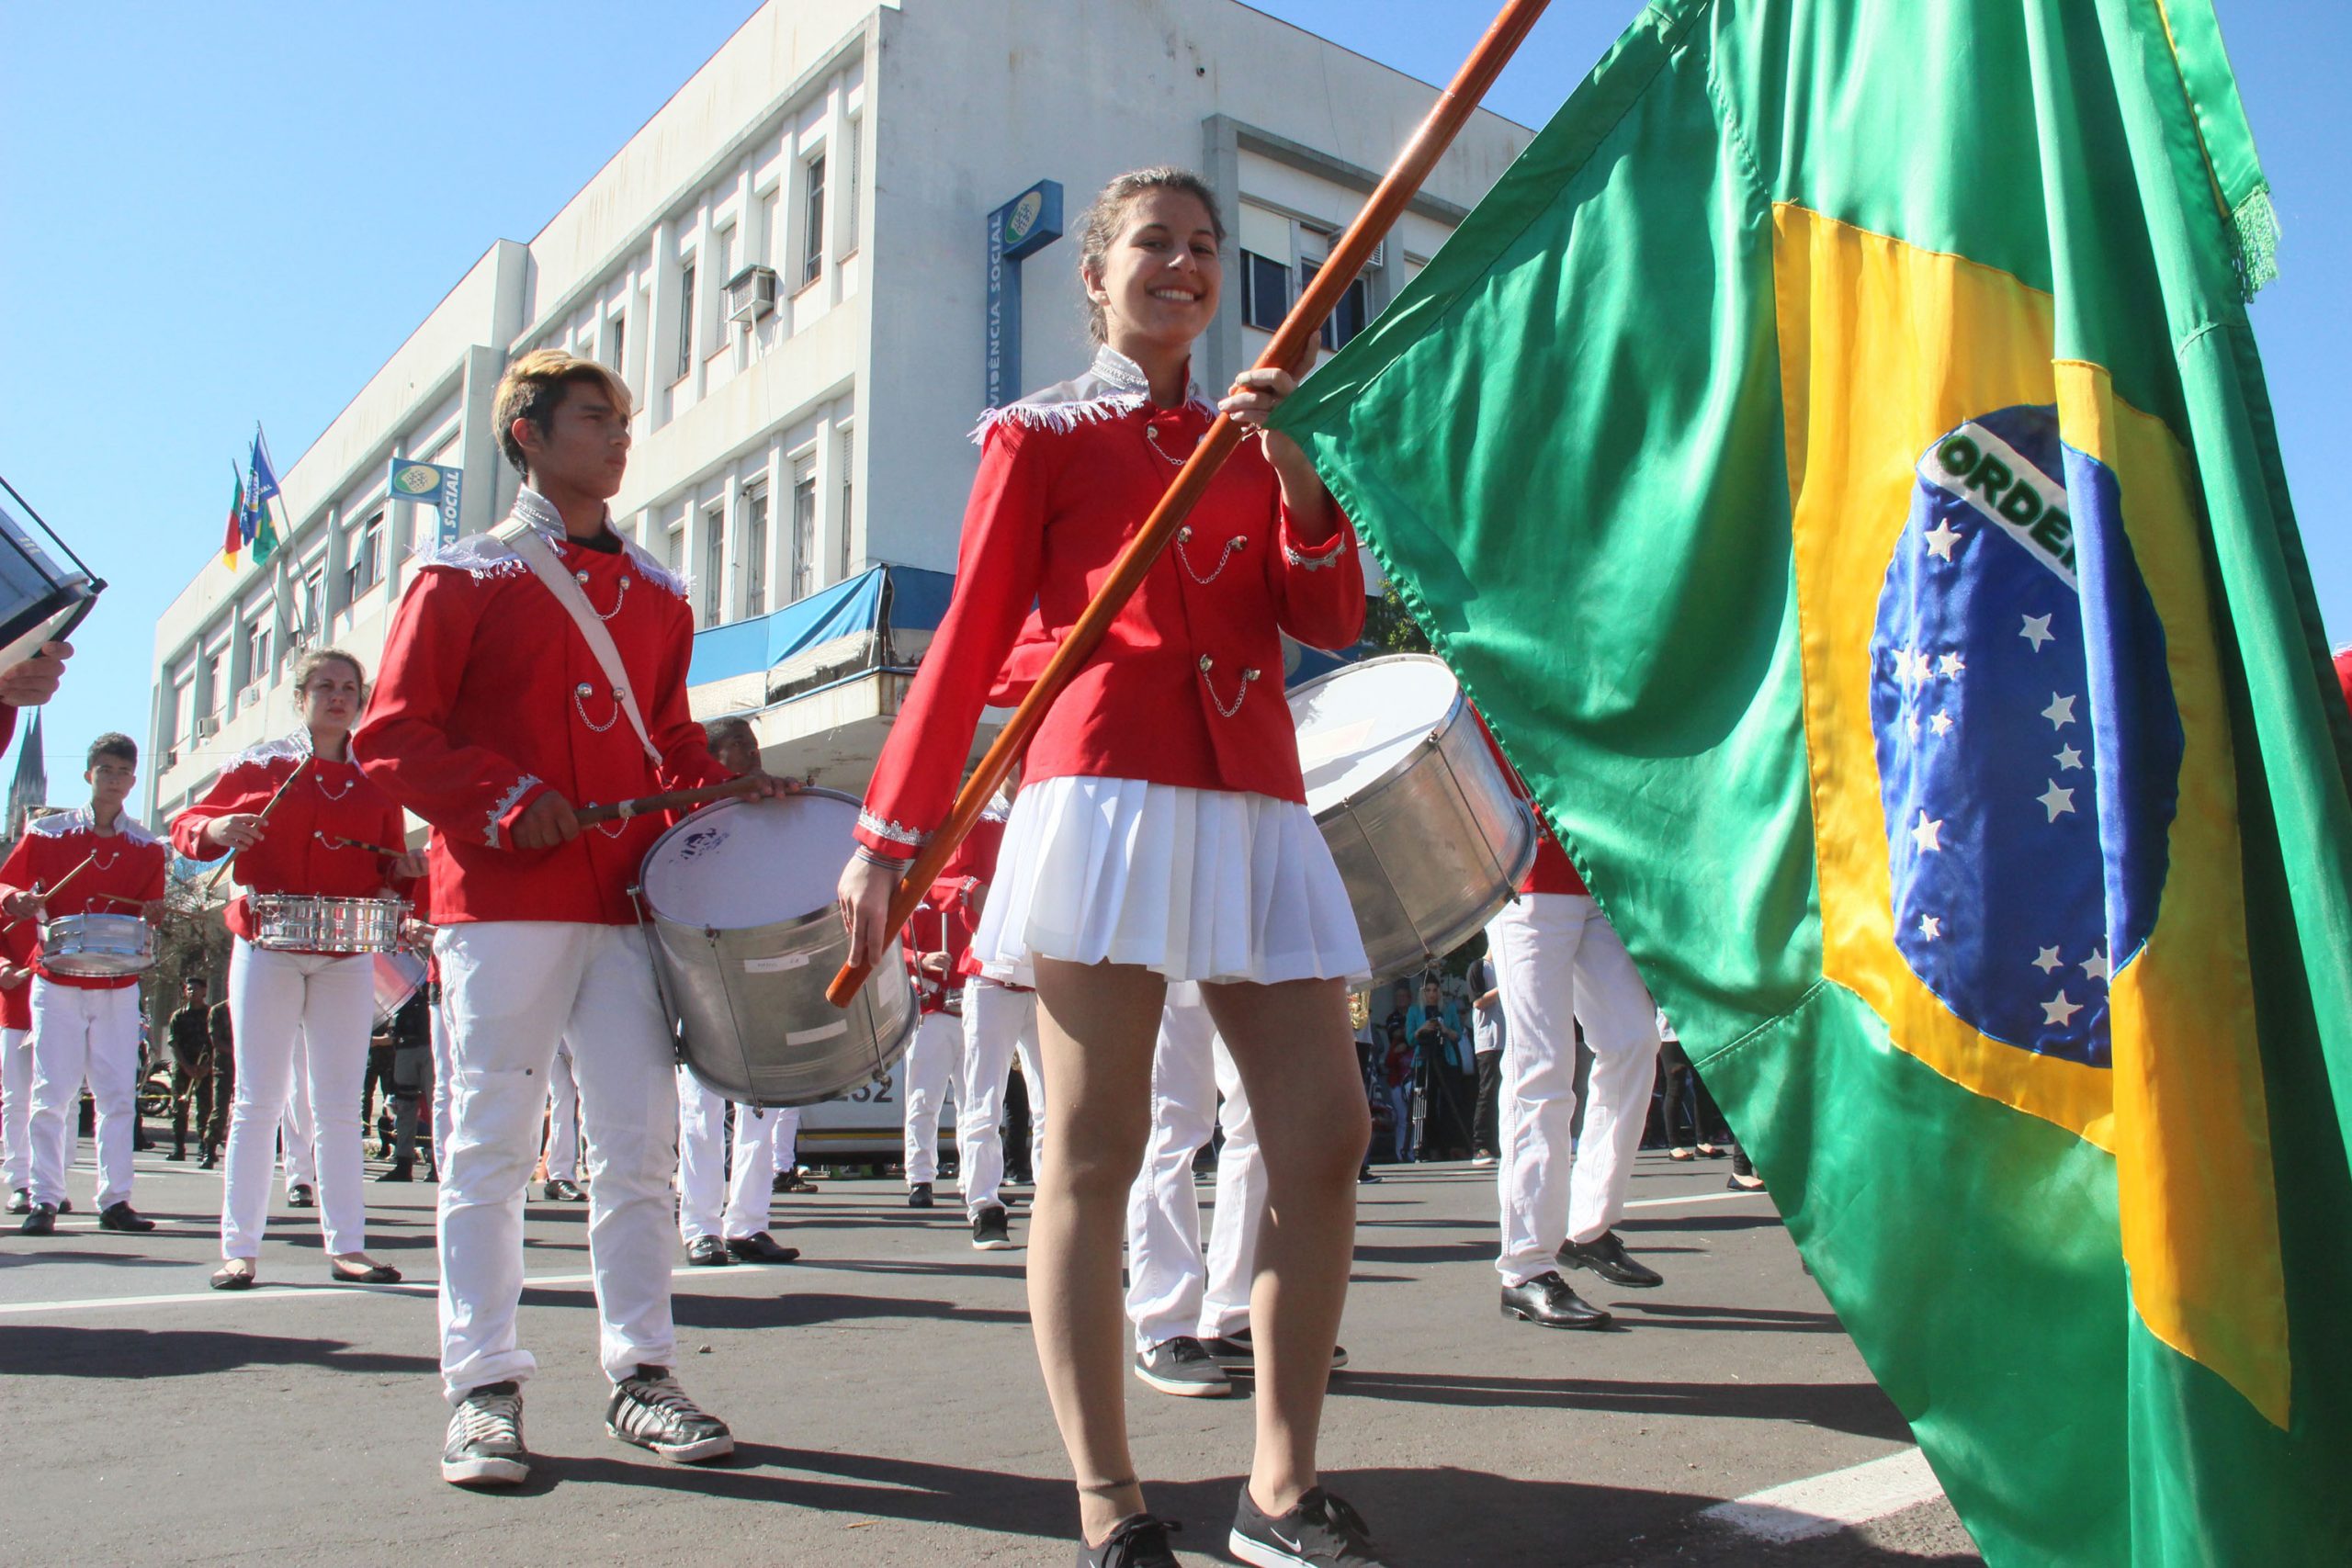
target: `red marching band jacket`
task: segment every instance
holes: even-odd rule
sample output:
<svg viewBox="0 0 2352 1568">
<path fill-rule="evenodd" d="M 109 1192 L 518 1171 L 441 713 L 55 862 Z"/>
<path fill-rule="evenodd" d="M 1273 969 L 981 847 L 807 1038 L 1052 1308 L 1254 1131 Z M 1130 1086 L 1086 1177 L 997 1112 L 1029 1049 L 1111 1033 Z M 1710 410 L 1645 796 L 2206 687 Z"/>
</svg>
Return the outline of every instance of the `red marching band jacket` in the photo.
<svg viewBox="0 0 2352 1568">
<path fill-rule="evenodd" d="M 1503 770 L 1513 792 L 1530 806 L 1537 829 L 1537 852 L 1532 867 L 1516 890 L 1520 893 L 1589 895 L 1589 889 L 1562 848 L 1541 807 L 1521 777 L 1502 750 L 1480 713 L 1478 718 L 1482 735 L 1493 756 Z"/>
<path fill-rule="evenodd" d="M 993 877 L 1009 817 L 992 802 L 958 846 L 910 920 L 907 934 L 910 965 L 916 982 L 921 1011 L 954 1010 L 962 982 L 981 976 L 982 970 L 970 946 L 979 920 L 981 897 Z M 922 973 L 917 959 L 931 953 L 946 954 L 946 978 L 933 981 Z"/>
<path fill-rule="evenodd" d="M 201 800 L 182 810 L 170 824 L 171 843 L 182 855 L 199 861 L 218 861 L 229 852 L 203 836 L 209 823 L 230 815 L 260 812 L 290 777 L 294 781 L 272 808 L 260 842 L 236 855 L 232 875 L 243 891 L 227 906 L 227 923 L 232 934 L 249 941 L 254 935 L 248 895 L 255 893 L 353 897 L 409 897 L 409 879 L 395 877 L 390 858 L 377 852 L 404 847 L 404 814 L 350 761 L 330 762 L 313 756 L 307 730 L 250 749 L 230 764 Z"/>
<path fill-rule="evenodd" d="M 1297 803 L 1305 798 L 1293 724 L 1283 694 L 1282 631 L 1316 648 L 1345 648 L 1361 635 L 1366 601 L 1354 530 L 1342 514 L 1333 537 L 1303 547 L 1257 441 L 1243 443 L 1035 733 L 1025 761 L 1025 782 L 1082 774 L 1204 789 L 1254 792 Z M 869 851 L 908 859 L 947 814 L 967 743 L 1034 604 L 1039 631 L 1058 645 L 1208 427 L 1214 412 L 1196 393 L 1176 409 L 1152 407 L 1146 379 L 1131 360 L 1104 348 L 1088 375 L 990 413 L 983 423 L 983 454 L 965 519 L 954 596 L 878 761 L 856 834 Z"/>
<path fill-rule="evenodd" d="M 514 513 L 537 529 L 578 582 L 613 638 L 661 761 L 653 763 L 578 627 L 550 592 L 500 539 L 475 535 L 422 557 L 390 631 L 379 678 L 352 746 L 365 774 L 392 799 L 435 827 L 427 852 L 435 924 L 506 919 L 632 925 L 640 918 L 628 892 L 667 818 L 658 815 L 590 826 L 568 845 L 523 852 L 511 845 L 513 825 L 538 796 L 554 789 L 576 806 L 608 803 L 726 780 L 686 705 L 693 623 L 683 582 L 631 542 L 612 552 L 570 541 L 551 504 L 525 488 Z"/>
<path fill-rule="evenodd" d="M 163 841 L 125 814 L 119 818 L 117 833 L 105 836 L 96 832 L 91 809 L 83 807 L 34 819 L 0 867 L 0 896 L 57 887 L 72 873 L 72 881 L 44 902 L 49 919 L 85 913 L 138 914 L 146 904 L 164 897 L 167 854 Z M 103 976 L 58 974 L 37 962 L 37 974 L 52 983 L 76 988 L 112 989 L 138 984 L 138 975 Z M 89 865 L 76 872 L 87 857 Z"/>
</svg>

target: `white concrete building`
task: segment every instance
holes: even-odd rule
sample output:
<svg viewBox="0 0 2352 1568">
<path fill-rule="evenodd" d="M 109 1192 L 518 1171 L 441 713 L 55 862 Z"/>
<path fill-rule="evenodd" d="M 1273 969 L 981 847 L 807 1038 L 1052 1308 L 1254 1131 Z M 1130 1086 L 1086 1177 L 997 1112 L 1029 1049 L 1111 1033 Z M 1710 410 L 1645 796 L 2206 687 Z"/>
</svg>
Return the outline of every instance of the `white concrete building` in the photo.
<svg viewBox="0 0 2352 1568">
<path fill-rule="evenodd" d="M 387 491 L 389 461 L 401 457 L 463 468 L 466 532 L 502 517 L 518 481 L 498 457 L 489 402 L 503 365 L 525 350 L 557 344 L 618 367 L 638 397 L 634 452 L 616 522 L 695 582 L 695 711 L 752 715 L 771 766 L 857 792 L 944 599 L 976 453 L 965 438 L 982 403 L 989 311 L 988 215 L 1045 179 L 1060 184 L 1071 229 L 1100 183 L 1124 169 L 1167 161 L 1197 166 L 1219 190 L 1229 229 L 1225 305 L 1199 370 L 1212 387 L 1245 366 L 1434 98 L 1434 89 L 1228 0 L 771 0 L 721 48 L 531 242 L 496 241 L 304 454 L 283 471 L 285 546 L 266 570 L 207 562 L 157 624 L 148 815 L 158 821 L 206 789 L 228 758 L 293 723 L 284 680 L 301 645 L 334 643 L 375 662 L 413 548 L 436 520 Z M 1352 294 L 1337 332 L 1351 332 L 1392 296 L 1531 138 L 1525 129 L 1478 115 Z M 1073 376 L 1089 357 L 1069 237 L 1027 261 L 1019 390 Z"/>
</svg>

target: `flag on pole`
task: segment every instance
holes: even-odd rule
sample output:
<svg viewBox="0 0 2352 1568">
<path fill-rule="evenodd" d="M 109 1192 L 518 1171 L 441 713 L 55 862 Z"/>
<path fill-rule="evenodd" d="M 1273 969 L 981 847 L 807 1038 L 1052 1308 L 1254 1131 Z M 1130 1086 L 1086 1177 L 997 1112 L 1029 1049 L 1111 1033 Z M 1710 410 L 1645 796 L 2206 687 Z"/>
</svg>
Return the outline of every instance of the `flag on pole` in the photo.
<svg viewBox="0 0 2352 1568">
<path fill-rule="evenodd" d="M 248 468 L 250 483 L 246 486 L 244 536 L 252 545 L 255 567 L 266 564 L 277 547 L 277 538 L 267 502 L 280 494 L 280 489 L 266 455 L 258 425 Z"/>
<path fill-rule="evenodd" d="M 221 550 L 222 561 L 232 573 L 237 568 L 239 556 L 244 541 L 243 520 L 245 514 L 244 488 L 232 462 L 232 502 L 227 516 L 226 529 Z"/>
<path fill-rule="evenodd" d="M 2277 230 L 2209 0 L 1660 0 L 1648 7 L 1426 270 L 1282 411 L 1553 818 L 1758 1168 L 1828 1296 L 1993 1564 L 2342 1562 L 2352 1533 L 2352 1182 L 2345 1150 L 2352 1118 L 2352 747 L 2292 517 L 2245 300 L 2272 270 Z"/>
</svg>

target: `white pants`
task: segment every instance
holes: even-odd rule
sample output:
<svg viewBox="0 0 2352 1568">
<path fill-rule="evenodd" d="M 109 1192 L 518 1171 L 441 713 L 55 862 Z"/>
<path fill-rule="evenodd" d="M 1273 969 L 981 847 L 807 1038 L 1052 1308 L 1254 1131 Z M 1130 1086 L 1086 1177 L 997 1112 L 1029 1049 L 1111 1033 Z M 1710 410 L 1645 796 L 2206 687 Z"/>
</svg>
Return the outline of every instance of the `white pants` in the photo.
<svg viewBox="0 0 2352 1568">
<path fill-rule="evenodd" d="M 29 1186 L 31 1160 L 29 1140 L 32 1064 L 29 1029 L 0 1030 L 0 1186 L 11 1192 Z"/>
<path fill-rule="evenodd" d="M 797 1168 L 797 1141 L 802 1115 L 802 1107 L 789 1107 L 767 1111 L 764 1114 L 773 1124 L 771 1136 L 774 1168 L 776 1171 L 791 1171 Z"/>
<path fill-rule="evenodd" d="M 366 955 L 339 956 L 265 951 L 239 939 L 232 943 L 227 988 L 233 1029 L 234 1087 L 227 1144 L 221 1227 L 222 1258 L 256 1259 L 267 1220 L 276 1138 L 293 1101 L 304 1100 L 315 1134 L 315 1178 L 326 1251 L 332 1256 L 365 1251 L 365 1190 L 359 1100 L 374 1010 L 373 960 Z"/>
<path fill-rule="evenodd" d="M 1041 1160 L 1046 1111 L 1043 1077 L 1038 1056 L 1036 997 L 1034 991 L 1016 989 L 977 977 L 967 982 L 963 1002 L 964 1048 L 957 1122 L 961 1187 L 968 1215 L 976 1216 L 985 1207 L 999 1205 L 1005 1163 L 1001 1124 L 1009 1075 L 1016 1052 L 1022 1065 L 1030 1106 L 1032 1173 L 1036 1173 Z"/>
<path fill-rule="evenodd" d="M 1591 1241 L 1618 1223 L 1646 1112 L 1658 1048 L 1655 1006 L 1618 937 L 1589 895 L 1521 894 L 1487 928 L 1498 968 L 1507 1026 L 1498 1108 L 1501 1241 L 1497 1268 L 1506 1285 L 1516 1285 L 1556 1268 L 1555 1255 L 1565 1240 Z M 1571 1149 L 1577 1022 L 1594 1056 L 1581 1134 Z"/>
<path fill-rule="evenodd" d="M 436 997 L 431 1010 L 431 1043 L 434 1077 L 432 1115 L 433 1160 L 436 1174 L 444 1164 L 450 1137 L 451 1073 L 450 1034 L 446 999 Z"/>
<path fill-rule="evenodd" d="M 580 1168 L 581 1144 L 579 1114 L 580 1097 L 568 1041 L 560 1044 L 549 1070 L 548 1128 L 544 1147 L 548 1179 L 576 1180 Z"/>
<path fill-rule="evenodd" d="M 686 1244 L 709 1235 L 738 1240 L 767 1230 L 776 1162 L 775 1142 L 781 1113 L 737 1105 L 730 1160 L 724 1144 L 726 1100 L 682 1066 L 675 1069 L 678 1118 L 679 1235 Z"/>
<path fill-rule="evenodd" d="M 65 1197 L 64 1181 L 78 1138 L 78 1098 L 86 1080 L 96 1108 L 96 1209 L 130 1200 L 133 1173 L 133 1134 L 140 1020 L 140 987 L 135 983 L 107 988 L 71 987 L 37 976 L 31 999 L 31 1199 L 55 1206 Z"/>
<path fill-rule="evenodd" d="M 1152 1130 L 1129 1201 L 1127 1309 L 1139 1350 L 1184 1335 L 1209 1340 L 1247 1327 L 1257 1241 L 1265 1205 L 1264 1170 L 1250 1111 L 1235 1066 L 1194 987 L 1170 987 L 1152 1067 Z M 1214 1221 L 1207 1258 L 1203 1257 L 1192 1161 L 1216 1122 L 1227 1132 L 1216 1172 Z"/>
<path fill-rule="evenodd" d="M 306 1032 L 298 1025 L 293 1037 L 290 1080 L 296 1089 L 286 1097 L 279 1137 L 285 1182 L 289 1195 L 297 1186 L 316 1188 L 318 1179 L 316 1125 L 312 1111 L 313 1096 L 310 1090 L 309 1045 Z M 361 1077 L 353 1079 L 356 1101 L 357 1085 L 364 1080 L 364 1053 Z"/>
<path fill-rule="evenodd" d="M 451 1133 L 442 1156 L 438 1215 L 442 1372 L 450 1401 L 481 1385 L 529 1377 L 537 1363 L 517 1343 L 516 1314 L 524 1279 L 525 1190 L 537 1156 L 549 1068 L 561 1040 L 573 1042 L 591 1179 L 588 1235 L 603 1370 L 616 1382 L 641 1364 L 674 1366 L 675 1348 L 671 1305 L 671 1181 L 676 1160 L 675 1091 L 670 1027 L 660 1004 L 648 951 L 635 928 L 570 922 L 501 921 L 447 924 L 435 940 L 450 1029 Z"/>
<path fill-rule="evenodd" d="M 904 1087 L 904 1174 L 908 1185 L 934 1182 L 937 1173 L 938 1128 L 944 1108 L 963 1058 L 963 1023 L 960 1018 L 943 1010 L 922 1015 L 902 1063 L 899 1075 Z"/>
</svg>

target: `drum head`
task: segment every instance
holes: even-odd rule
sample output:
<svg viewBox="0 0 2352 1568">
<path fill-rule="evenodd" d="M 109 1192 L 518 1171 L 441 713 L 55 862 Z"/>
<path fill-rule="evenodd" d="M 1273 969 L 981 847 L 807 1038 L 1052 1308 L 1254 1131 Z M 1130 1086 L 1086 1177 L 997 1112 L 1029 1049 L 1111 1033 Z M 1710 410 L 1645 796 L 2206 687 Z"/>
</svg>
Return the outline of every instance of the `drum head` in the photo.
<svg viewBox="0 0 2352 1568">
<path fill-rule="evenodd" d="M 1457 682 L 1442 660 L 1425 655 L 1402 655 L 1363 661 L 1323 676 L 1289 692 L 1309 811 L 1317 816 L 1371 787 L 1395 770 L 1447 721 L 1462 696 Z"/>
<path fill-rule="evenodd" d="M 836 792 L 810 790 L 793 797 L 758 801 L 725 801 L 701 809 L 668 831 L 650 851 L 640 876 L 645 897 L 653 911 L 673 921 L 710 929 L 738 931 L 797 919 L 834 906 L 841 872 L 854 850 L 858 802 Z"/>
</svg>

